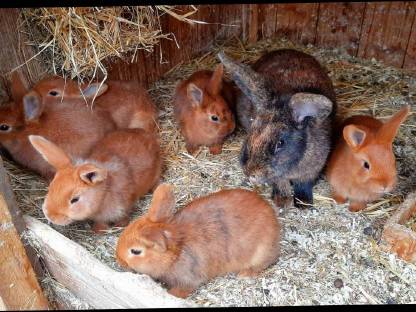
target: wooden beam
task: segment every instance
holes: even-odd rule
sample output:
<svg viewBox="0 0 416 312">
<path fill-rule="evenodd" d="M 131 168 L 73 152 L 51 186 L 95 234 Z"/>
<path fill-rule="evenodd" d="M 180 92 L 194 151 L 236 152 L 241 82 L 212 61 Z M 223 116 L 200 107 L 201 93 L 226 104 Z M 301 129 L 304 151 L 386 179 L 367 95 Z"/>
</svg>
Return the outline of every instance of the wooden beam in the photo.
<svg viewBox="0 0 416 312">
<path fill-rule="evenodd" d="M 151 308 L 184 307 L 197 306 L 192 302 L 174 297 L 146 275 L 127 272 L 118 272 L 111 269 L 99 261 L 81 246 L 56 231 L 49 226 L 29 216 L 24 216 L 28 231 L 28 235 L 39 245 L 39 249 L 51 275 L 61 284 L 86 303 L 95 308 L 101 309 L 124 308 Z"/>
<path fill-rule="evenodd" d="M 43 310 L 48 309 L 48 303 L 38 283 L 30 262 L 27 256 L 19 235 L 13 223 L 9 209 L 4 196 L 0 193 L 0 274 L 1 278 L 0 285 L 0 296 L 2 300 L 2 304 L 9 310 Z"/>
</svg>

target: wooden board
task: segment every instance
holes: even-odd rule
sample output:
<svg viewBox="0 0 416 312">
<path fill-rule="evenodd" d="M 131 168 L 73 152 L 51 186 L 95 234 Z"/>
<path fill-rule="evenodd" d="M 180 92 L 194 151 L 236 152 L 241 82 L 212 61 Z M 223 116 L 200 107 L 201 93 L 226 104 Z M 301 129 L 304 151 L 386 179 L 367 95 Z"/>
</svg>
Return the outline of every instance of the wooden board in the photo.
<svg viewBox="0 0 416 312">
<path fill-rule="evenodd" d="M 380 60 L 389 65 L 400 67 L 403 65 L 404 60 L 416 12 L 416 3 L 412 2 L 392 2 L 371 2 L 367 3 L 364 18 L 362 30 L 362 34 L 359 45 L 358 56 L 366 58 L 374 58 Z"/>
<path fill-rule="evenodd" d="M 242 40 L 247 42 L 252 43 L 256 42 L 258 39 L 258 10 L 259 8 L 257 4 L 249 4 L 242 6 L 242 12 L 241 12 L 243 16 L 242 23 Z"/>
<path fill-rule="evenodd" d="M 320 3 L 319 10 L 319 17 L 316 38 L 316 45 L 323 47 L 329 47 L 333 48 L 340 47 L 344 48 L 351 55 L 357 55 L 366 3 L 343 2 L 341 3 Z"/>
<path fill-rule="evenodd" d="M 14 226 L 10 212 L 4 196 L 0 193 L 0 274 L 1 278 L 0 285 L 0 296 L 2 300 L 2 304 L 9 310 L 43 310 L 48 309 L 48 303 L 42 292 L 24 248 L 17 230 Z"/>
<path fill-rule="evenodd" d="M 278 6 L 275 4 L 260 4 L 259 7 L 259 15 L 258 19 L 260 38 L 264 39 L 265 38 L 271 38 L 275 36 L 276 34 L 276 30 L 277 22 L 276 24 L 277 12 Z"/>
<path fill-rule="evenodd" d="M 173 296 L 146 275 L 114 271 L 99 261 L 81 246 L 59 233 L 47 225 L 29 216 L 25 216 L 24 219 L 27 225 L 28 233 L 39 245 L 39 249 L 50 273 L 58 282 L 64 286 L 80 299 L 94 308 L 101 309 L 124 308 L 149 308 L 186 307 L 197 306 L 193 303 Z"/>
<path fill-rule="evenodd" d="M 293 3 L 291 4 L 276 4 L 277 8 L 276 21 L 276 26 L 275 30 L 278 36 L 285 36 L 289 39 L 304 44 L 315 42 L 316 33 L 316 29 L 318 18 L 319 3 L 311 3 L 297 4 Z"/>
<path fill-rule="evenodd" d="M 415 15 L 413 23 L 409 40 L 403 65 L 402 67 L 408 69 L 412 70 L 416 70 L 416 15 Z"/>
<path fill-rule="evenodd" d="M 20 21 L 19 19 L 20 9 L 12 8 L 2 8 L 0 11 L 0 41 L 2 44 L 0 51 L 0 73 L 4 79 L 5 77 L 9 78 L 10 77 L 7 73 L 32 58 L 37 53 L 33 47 L 24 44 L 28 39 L 24 33 L 20 32 Z M 35 58 L 24 65 L 17 70 L 20 75 L 24 78 L 23 80 L 27 87 L 36 81 L 45 74 L 46 69 L 42 63 L 42 62 Z M 3 87 L 9 87 L 3 83 Z"/>
</svg>

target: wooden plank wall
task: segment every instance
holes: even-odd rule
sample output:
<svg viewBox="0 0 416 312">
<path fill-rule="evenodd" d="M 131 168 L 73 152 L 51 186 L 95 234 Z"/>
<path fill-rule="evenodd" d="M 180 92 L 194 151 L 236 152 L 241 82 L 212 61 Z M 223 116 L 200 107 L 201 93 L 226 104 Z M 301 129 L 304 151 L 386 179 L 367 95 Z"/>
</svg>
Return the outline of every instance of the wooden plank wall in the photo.
<svg viewBox="0 0 416 312">
<path fill-rule="evenodd" d="M 160 47 L 156 47 L 153 53 L 139 51 L 133 64 L 120 60 L 108 65 L 109 71 L 109 78 L 127 80 L 135 79 L 147 86 L 175 66 L 207 51 L 215 39 L 236 36 L 244 41 L 255 42 L 260 39 L 287 36 L 290 40 L 306 44 L 310 43 L 324 47 L 335 47 L 342 48 L 352 55 L 367 58 L 375 58 L 387 64 L 416 71 L 416 2 L 390 1 L 392 2 L 344 2 L 322 3 L 299 3 L 223 5 L 199 5 L 199 10 L 192 18 L 210 23 L 206 25 L 199 24 L 191 25 L 180 22 L 169 16 L 162 17 L 162 28 L 167 32 L 173 32 L 180 49 L 174 40 L 162 40 Z M 18 9 L 0 9 L 0 39 L 3 44 L 0 54 L 0 73 L 3 77 L 0 83 L 4 82 L 4 73 L 35 54 L 33 48 L 20 45 L 25 40 L 24 35 L 16 33 Z M 28 86 L 44 75 L 46 69 L 41 62 L 35 60 L 19 69 Z M 160 57 L 162 51 L 162 63 Z"/>
<path fill-rule="evenodd" d="M 330 3 L 251 4 L 237 5 L 202 5 L 198 7 L 199 11 L 193 18 L 215 24 L 190 26 L 177 21 L 170 17 L 166 18 L 163 25 L 166 29 L 173 30 L 181 48 L 178 49 L 173 41 L 163 41 L 161 45 L 167 63 L 158 65 L 160 48 L 151 56 L 141 51 L 139 61 L 132 66 L 119 63 L 114 65 L 109 77 L 127 79 L 142 74 L 138 79 L 150 83 L 154 81 L 169 69 L 181 62 L 185 62 L 194 56 L 209 49 L 210 42 L 217 38 L 228 38 L 232 36 L 238 36 L 244 41 L 255 42 L 262 39 L 279 37 L 283 36 L 293 41 L 305 44 L 311 43 L 319 46 L 332 48 L 336 47 L 343 48 L 351 55 L 367 58 L 375 58 L 393 66 L 416 70 L 416 29 L 415 20 L 416 2 L 336 2 Z M 140 60 L 146 60 L 146 71 L 136 70 L 144 64 Z M 222 26 L 214 23 L 220 23 L 237 26 Z"/>
</svg>

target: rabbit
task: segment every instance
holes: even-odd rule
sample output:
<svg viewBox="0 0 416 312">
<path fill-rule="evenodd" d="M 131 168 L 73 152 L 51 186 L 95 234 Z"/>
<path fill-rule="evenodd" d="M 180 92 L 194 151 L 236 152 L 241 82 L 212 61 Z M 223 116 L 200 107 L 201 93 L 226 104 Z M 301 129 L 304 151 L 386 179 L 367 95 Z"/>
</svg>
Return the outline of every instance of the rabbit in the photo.
<svg viewBox="0 0 416 312">
<path fill-rule="evenodd" d="M 222 144 L 226 137 L 234 131 L 235 127 L 235 121 L 233 109 L 234 102 L 233 87 L 229 82 L 223 80 L 223 65 L 218 65 L 214 72 L 207 70 L 203 70 L 195 72 L 187 79 L 180 82 L 177 86 L 174 98 L 174 115 L 186 143 L 186 148 L 189 154 L 195 154 L 200 146 L 208 146 L 211 154 L 219 154 L 222 150 Z"/>
<path fill-rule="evenodd" d="M 108 80 L 105 82 L 97 82 L 89 84 L 78 85 L 78 83 L 72 80 L 65 80 L 61 77 L 57 76 L 50 76 L 38 82 L 31 90 L 37 93 L 46 107 L 50 101 L 56 106 L 56 99 L 67 100 L 84 100 L 79 102 L 85 106 L 85 100 L 90 103 L 94 100 L 94 108 L 99 107 L 109 112 L 115 123 L 118 128 L 142 128 L 148 131 L 157 131 L 158 127 L 157 121 L 158 109 L 153 103 L 146 91 L 138 82 L 132 81 L 124 81 Z"/>
<path fill-rule="evenodd" d="M 328 162 L 326 170 L 326 176 L 332 188 L 332 195 L 337 203 L 344 203 L 350 199 L 349 210 L 355 212 L 359 211 L 365 208 L 367 203 L 375 200 L 381 197 L 384 193 L 392 191 L 396 184 L 397 180 L 397 173 L 394 154 L 393 153 L 392 144 L 400 125 L 410 113 L 410 105 L 406 105 L 389 119 L 383 123 L 375 118 L 368 116 L 359 115 L 353 116 L 345 120 L 342 126 L 338 142 Z"/>
<path fill-rule="evenodd" d="M 118 240 L 116 250 L 116 259 L 122 267 L 146 274 L 167 284 L 170 294 L 184 298 L 194 291 L 199 285 L 219 276 L 234 272 L 243 277 L 253 277 L 277 261 L 280 253 L 280 225 L 273 209 L 261 196 L 254 192 L 242 189 L 234 189 L 222 190 L 194 200 L 174 215 L 175 202 L 172 185 L 162 184 L 156 188 L 148 213 L 132 222 L 124 230 Z"/>
<path fill-rule="evenodd" d="M 28 139 L 28 135 L 34 134 L 43 136 L 53 141 L 63 149 L 71 156 L 82 157 L 87 155 L 94 144 L 105 136 L 109 131 L 114 130 L 115 126 L 107 112 L 100 110 L 92 111 L 84 105 L 51 105 L 45 108 L 39 96 L 32 92 L 28 92 L 17 75 L 12 75 L 12 91 L 13 101 L 0 108 L 0 143 L 14 161 L 34 171 L 49 180 L 53 178 L 55 171 L 33 148 Z"/>
<path fill-rule="evenodd" d="M 236 110 L 239 121 L 248 133 L 240 152 L 240 163 L 244 172 L 252 183 L 267 184 L 272 185 L 272 197 L 278 207 L 289 207 L 292 203 L 291 192 L 293 187 L 296 207 L 305 207 L 313 203 L 313 187 L 326 162 L 332 146 L 332 134 L 336 111 L 336 98 L 332 83 L 325 70 L 313 56 L 291 49 L 280 49 L 265 54 L 250 67 L 233 61 L 222 52 L 217 55 L 231 75 L 234 81 L 241 91 L 237 96 Z"/>
<path fill-rule="evenodd" d="M 72 158 L 55 144 L 40 136 L 30 135 L 29 139 L 31 143 L 44 159 L 54 167 L 57 171 L 49 186 L 48 191 L 42 209 L 47 219 L 55 224 L 63 226 L 70 224 L 75 221 L 94 220 L 93 230 L 98 233 L 107 229 L 111 222 L 121 226 L 126 224 L 135 201 L 153 189 L 159 181 L 161 172 L 161 162 L 159 140 L 156 134 L 138 128 L 136 129 L 122 129 L 111 132 L 103 138 L 86 158 Z"/>
</svg>

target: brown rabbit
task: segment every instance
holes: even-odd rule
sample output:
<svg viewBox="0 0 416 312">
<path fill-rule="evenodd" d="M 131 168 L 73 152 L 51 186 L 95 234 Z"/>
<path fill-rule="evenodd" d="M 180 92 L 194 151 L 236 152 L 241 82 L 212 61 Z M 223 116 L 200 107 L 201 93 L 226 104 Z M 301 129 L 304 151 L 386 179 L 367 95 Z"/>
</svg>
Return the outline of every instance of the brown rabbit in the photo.
<svg viewBox="0 0 416 312">
<path fill-rule="evenodd" d="M 226 136 L 232 133 L 235 127 L 234 110 L 233 88 L 231 84 L 223 79 L 223 65 L 218 65 L 214 72 L 206 70 L 202 70 L 194 73 L 187 79 L 182 81 L 178 84 L 174 98 L 174 111 L 176 120 L 185 139 L 187 151 L 192 154 L 196 152 L 200 146 L 209 146 L 209 151 L 213 154 L 217 154 L 221 153 L 223 142 Z"/>
<path fill-rule="evenodd" d="M 141 129 L 124 129 L 112 132 L 99 142 L 90 155 L 83 159 L 72 159 L 59 147 L 42 137 L 32 135 L 28 137 L 35 149 L 58 171 L 49 186 L 48 191 L 43 207 L 43 211 L 48 220 L 59 225 L 67 225 L 73 222 L 89 219 L 94 221 L 94 231 L 106 230 L 111 222 L 125 224 L 136 200 L 152 190 L 159 181 L 161 170 L 161 163 L 159 143 L 156 135 Z"/>
<path fill-rule="evenodd" d="M 395 187 L 397 176 L 395 160 L 392 148 L 392 143 L 397 133 L 399 126 L 406 118 L 410 111 L 410 106 L 406 105 L 385 123 L 369 116 L 353 116 L 345 120 L 342 126 L 342 133 L 327 165 L 326 175 L 332 188 L 333 196 L 337 203 L 345 203 L 349 198 L 350 202 L 349 209 L 354 212 L 362 210 L 366 207 L 366 203 L 380 198 L 384 193 L 389 192 Z"/>
<path fill-rule="evenodd" d="M 119 238 L 116 251 L 117 260 L 119 264 L 140 273 L 144 273 L 167 284 L 170 294 L 185 298 L 201 284 L 206 282 L 213 278 L 232 272 L 237 272 L 241 276 L 255 276 L 270 265 L 277 261 L 280 249 L 280 227 L 274 211 L 270 205 L 260 196 L 256 192 L 240 189 L 224 190 L 196 199 L 175 214 L 173 213 L 175 204 L 172 186 L 163 183 L 155 190 L 149 212 L 144 216 L 134 221 L 128 225 Z"/>
<path fill-rule="evenodd" d="M 0 108 L 0 143 L 7 151 L 13 160 L 50 180 L 56 171 L 37 153 L 28 140 L 28 135 L 34 134 L 43 136 L 53 141 L 63 149 L 68 154 L 75 157 L 82 157 L 87 155 L 94 144 L 105 136 L 107 132 L 113 130 L 115 126 L 107 112 L 100 109 L 92 111 L 84 105 L 71 105 L 67 102 L 62 105 L 50 105 L 45 113 L 41 99 L 32 92 L 28 92 L 17 75 L 12 75 L 12 90 L 14 102 L 10 102 L 5 106 Z M 55 99 L 55 103 L 61 102 Z"/>
<path fill-rule="evenodd" d="M 149 131 L 157 131 L 157 117 L 158 111 L 144 88 L 134 81 L 109 81 L 78 85 L 78 83 L 72 80 L 65 80 L 61 77 L 57 76 L 51 76 L 40 81 L 33 87 L 32 91 L 42 99 L 42 103 L 47 106 L 52 102 L 53 106 L 57 103 L 56 99 L 65 100 L 85 100 L 90 103 L 94 100 L 94 108 L 99 107 L 109 112 L 118 128 L 142 128 Z M 86 105 L 85 101 L 80 101 L 80 105 Z"/>
</svg>

